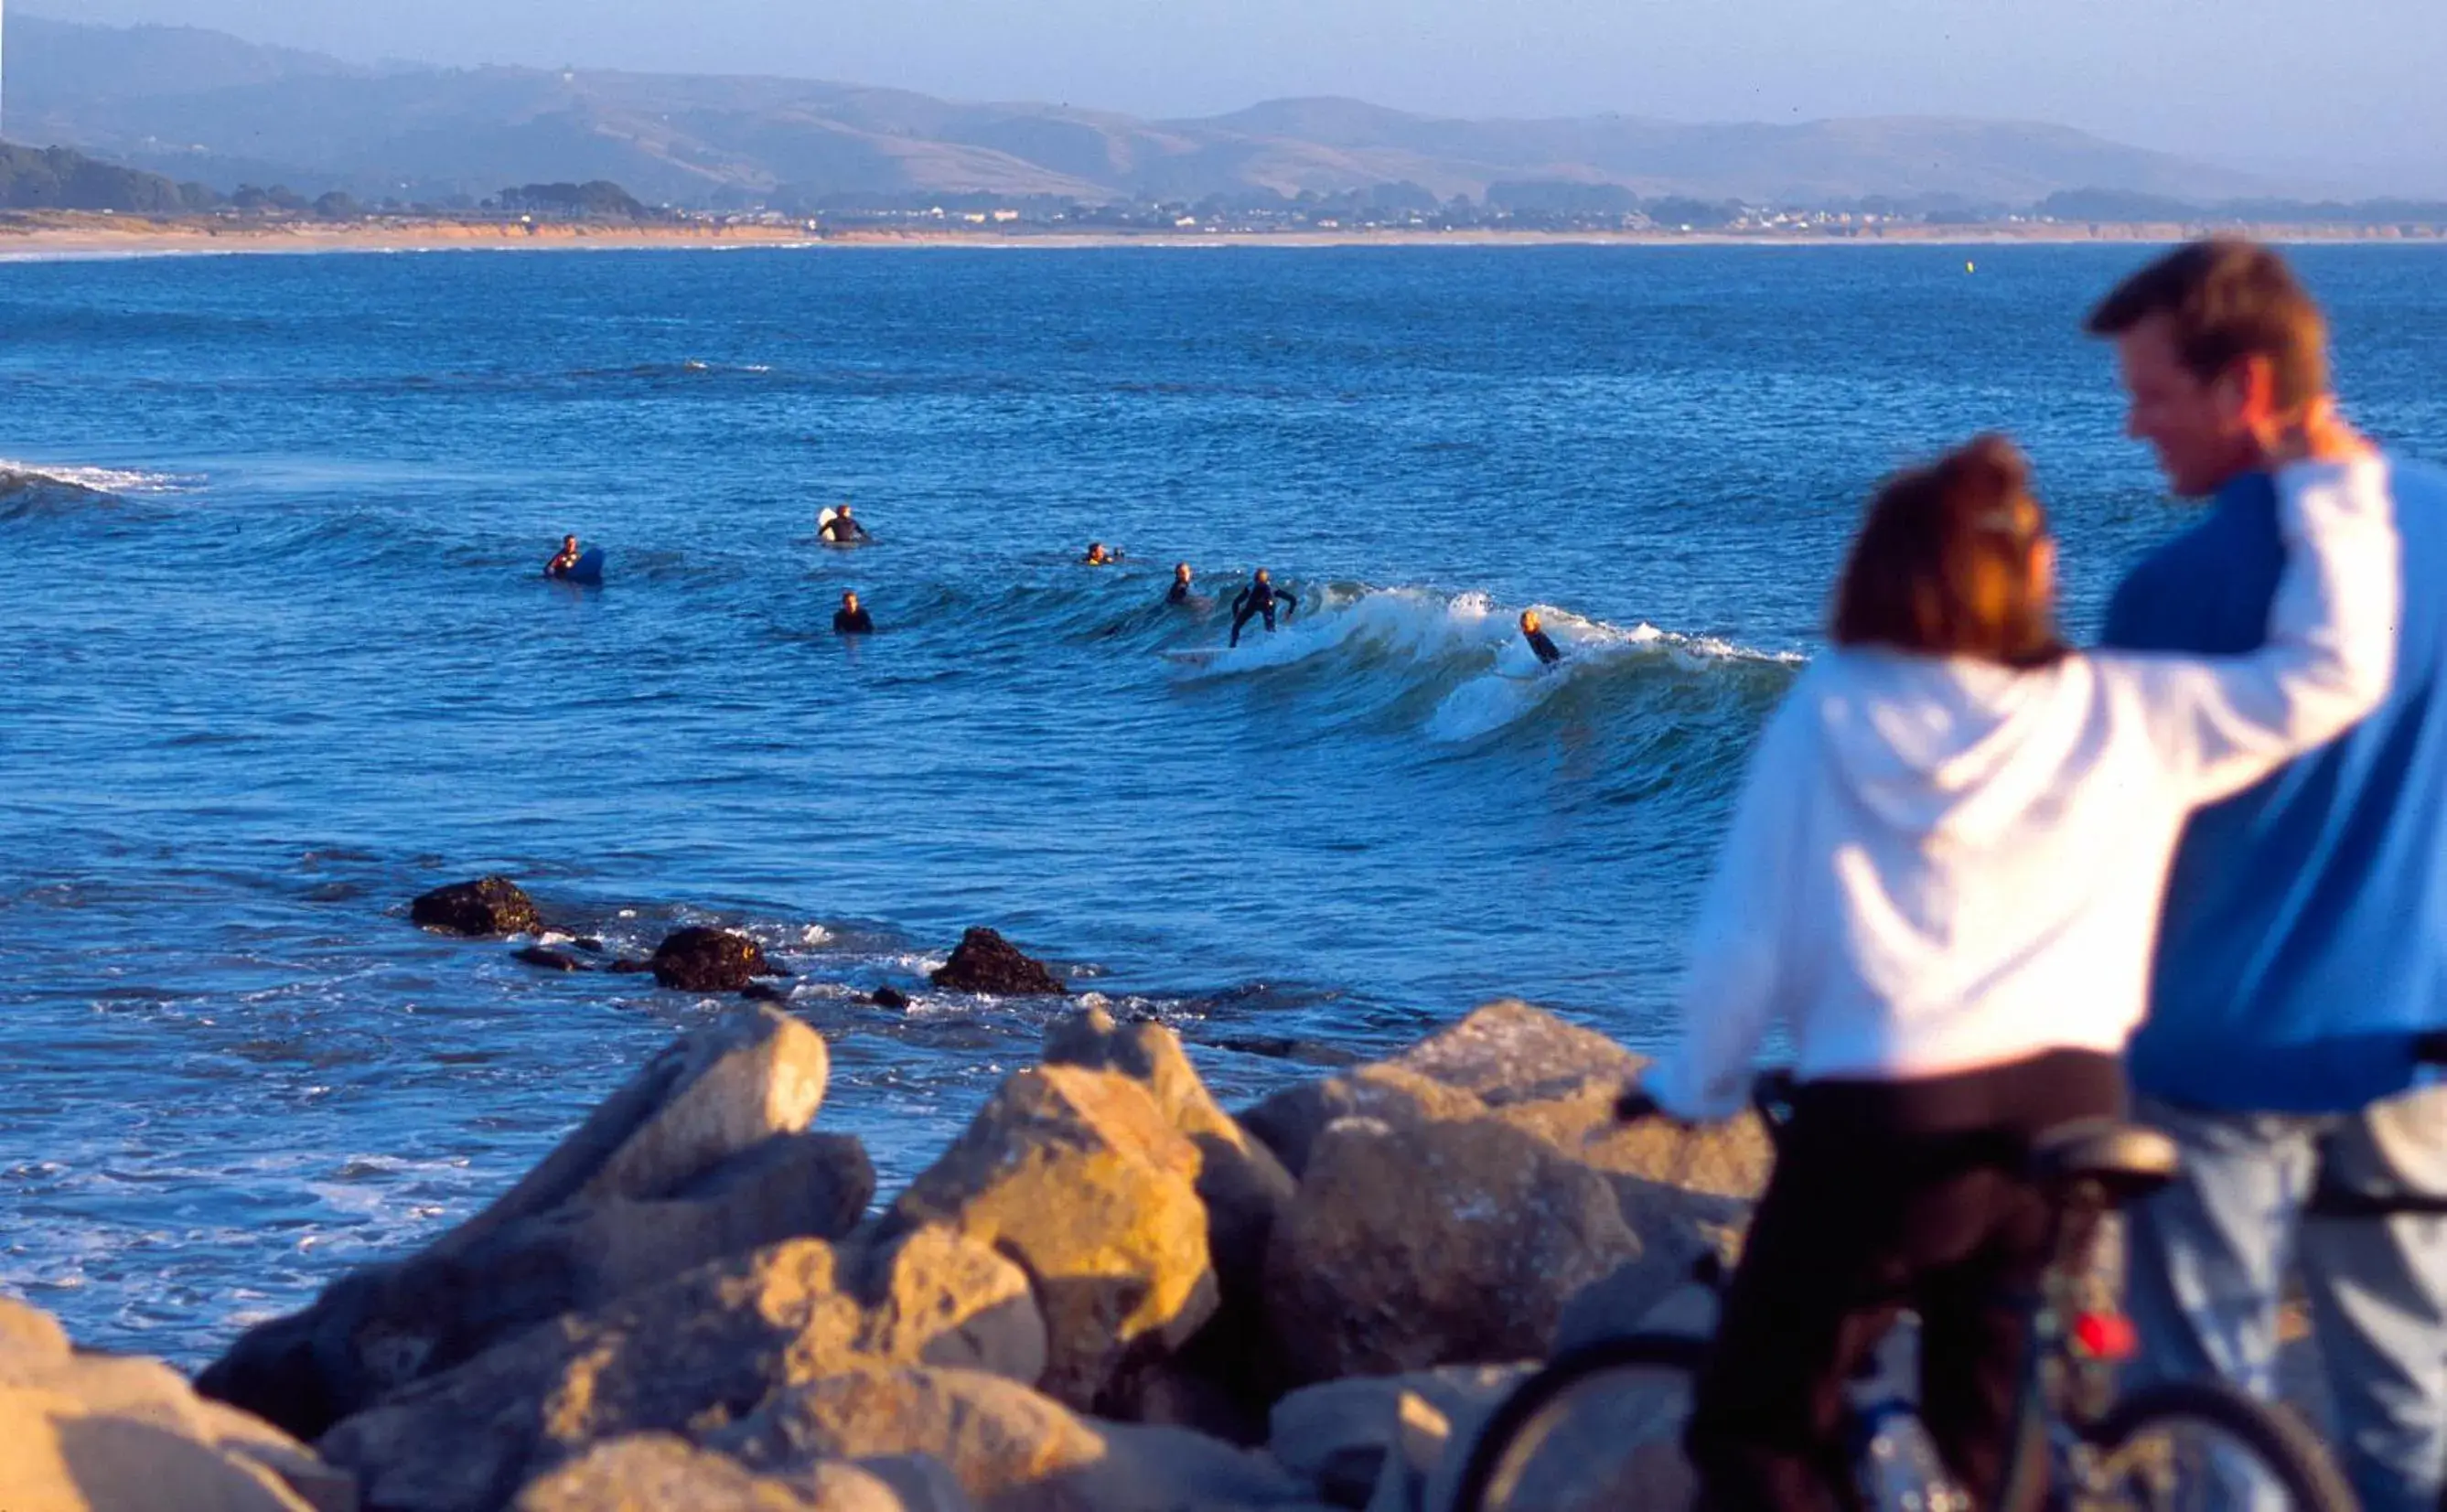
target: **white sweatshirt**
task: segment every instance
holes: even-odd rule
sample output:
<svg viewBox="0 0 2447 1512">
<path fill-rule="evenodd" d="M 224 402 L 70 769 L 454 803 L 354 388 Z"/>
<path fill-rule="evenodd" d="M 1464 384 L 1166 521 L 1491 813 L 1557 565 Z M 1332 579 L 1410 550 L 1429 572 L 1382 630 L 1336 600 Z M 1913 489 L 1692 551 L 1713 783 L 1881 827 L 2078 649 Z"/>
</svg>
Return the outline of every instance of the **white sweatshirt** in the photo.
<svg viewBox="0 0 2447 1512">
<path fill-rule="evenodd" d="M 1668 1111 L 1686 1118 L 1730 1117 L 1744 1106 L 1753 1060 L 1772 1021 L 1789 1025 L 1801 1078 L 1899 1080 L 1974 1070 L 2059 1048 L 2118 1053 L 2142 1018 L 2165 874 L 2189 811 L 2251 784 L 2294 755 L 2334 737 L 2376 707 L 2390 684 L 2400 586 L 2386 463 L 2376 460 L 2287 466 L 2277 478 L 2286 558 L 2262 650 L 2232 657 L 2080 652 L 2039 671 L 1856 648 L 1821 656 L 1798 680 L 1764 730 L 1702 905 L 1682 995 L 1683 1038 L 1644 1083 Z"/>
</svg>

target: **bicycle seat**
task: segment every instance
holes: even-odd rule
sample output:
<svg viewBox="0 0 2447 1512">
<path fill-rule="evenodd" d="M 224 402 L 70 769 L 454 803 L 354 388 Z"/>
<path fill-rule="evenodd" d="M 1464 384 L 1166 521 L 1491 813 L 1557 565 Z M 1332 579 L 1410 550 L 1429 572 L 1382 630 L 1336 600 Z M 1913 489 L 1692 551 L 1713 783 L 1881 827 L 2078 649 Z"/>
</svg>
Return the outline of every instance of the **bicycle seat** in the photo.
<svg viewBox="0 0 2447 1512">
<path fill-rule="evenodd" d="M 2171 1181 L 2179 1165 L 2179 1152 L 2173 1141 L 2159 1131 L 2105 1117 L 2074 1121 L 2044 1132 L 2033 1142 L 2030 1163 L 2032 1178 L 2044 1186 L 2058 1188 L 2083 1181 L 2097 1183 L 2111 1201 L 2120 1204 L 2148 1195 Z"/>
</svg>

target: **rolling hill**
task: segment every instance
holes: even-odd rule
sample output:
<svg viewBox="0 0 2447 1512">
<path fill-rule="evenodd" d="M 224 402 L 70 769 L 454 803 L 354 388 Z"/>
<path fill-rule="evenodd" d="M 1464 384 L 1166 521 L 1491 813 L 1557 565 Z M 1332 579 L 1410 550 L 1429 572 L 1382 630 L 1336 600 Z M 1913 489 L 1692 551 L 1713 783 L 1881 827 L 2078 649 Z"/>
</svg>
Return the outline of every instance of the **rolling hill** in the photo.
<svg viewBox="0 0 2447 1512">
<path fill-rule="evenodd" d="M 218 189 L 278 181 L 309 194 L 338 188 L 370 199 L 482 197 L 524 180 L 613 179 L 648 200 L 693 206 L 962 194 L 1083 200 L 1260 198 L 1410 184 L 1444 199 L 1511 181 L 1618 185 L 1636 193 L 1798 204 L 1886 197 L 2021 206 L 2071 188 L 2210 199 L 2265 192 L 2270 186 L 2242 175 L 2043 123 L 1906 117 L 1780 124 L 1679 123 L 1636 117 L 1471 121 L 1416 115 L 1341 99 L 1276 100 L 1224 116 L 1165 122 L 1049 104 L 957 103 L 895 89 L 800 80 L 493 67 L 368 66 L 182 27 L 104 28 L 19 14 L 8 16 L 8 134 L 13 141 L 57 142 Z"/>
</svg>

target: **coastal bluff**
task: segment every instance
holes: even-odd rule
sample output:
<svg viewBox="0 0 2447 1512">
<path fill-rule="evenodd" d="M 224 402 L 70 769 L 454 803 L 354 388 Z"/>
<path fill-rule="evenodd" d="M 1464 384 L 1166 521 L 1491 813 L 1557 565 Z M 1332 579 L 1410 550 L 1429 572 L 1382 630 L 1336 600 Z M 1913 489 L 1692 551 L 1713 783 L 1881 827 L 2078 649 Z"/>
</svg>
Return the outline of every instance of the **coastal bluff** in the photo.
<svg viewBox="0 0 2447 1512">
<path fill-rule="evenodd" d="M 1013 1072 L 931 1166 L 883 1200 L 859 1140 L 817 1129 L 830 1062 L 820 1033 L 762 1003 L 731 1009 L 670 1042 L 508 1191 L 419 1251 L 346 1273 L 301 1312 L 251 1327 L 190 1386 L 161 1363 L 78 1352 L 45 1314 L 0 1302 L 0 1437 L 24 1447 L 0 1465 L 0 1506 L 28 1509 L 214 1507 L 384 1512 L 1140 1512 L 1156 1508 L 1438 1508 L 1475 1419 L 1556 1342 L 1684 1313 L 1694 1257 L 1733 1243 L 1770 1164 L 1764 1134 L 1749 1120 L 1710 1131 L 1615 1125 L 1612 1102 L 1641 1059 L 1604 1037 L 1517 1001 L 1487 1005 L 1394 1057 L 1286 1088 L 1235 1114 L 1218 1106 L 1169 1028 L 1117 1020 L 1091 1000 L 1049 1028 L 1040 1063 Z M 1669 1416 L 1648 1445 L 1665 1503 L 1681 1493 Z"/>
</svg>

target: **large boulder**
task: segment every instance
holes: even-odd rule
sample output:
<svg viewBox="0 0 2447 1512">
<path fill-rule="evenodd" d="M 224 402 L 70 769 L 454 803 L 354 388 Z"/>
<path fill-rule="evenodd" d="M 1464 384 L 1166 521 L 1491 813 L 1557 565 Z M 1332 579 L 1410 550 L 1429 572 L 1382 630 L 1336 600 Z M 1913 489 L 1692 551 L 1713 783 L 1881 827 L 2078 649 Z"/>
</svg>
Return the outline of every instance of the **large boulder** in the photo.
<svg viewBox="0 0 2447 1512">
<path fill-rule="evenodd" d="M 1488 1112 L 1487 1105 L 1474 1095 L 1422 1075 L 1394 1061 L 1367 1065 L 1337 1076 L 1284 1087 L 1240 1114 L 1240 1123 L 1273 1151 L 1295 1180 L 1305 1174 L 1316 1140 L 1329 1125 L 1345 1118 L 1372 1118 L 1398 1125 L 1479 1117 Z"/>
<path fill-rule="evenodd" d="M 424 928 L 468 936 L 485 937 L 533 932 L 541 926 L 532 899 L 515 883 L 501 876 L 487 876 L 472 881 L 446 885 L 419 896 L 410 902 L 410 921 Z"/>
<path fill-rule="evenodd" d="M 1458 1425 L 1466 1435 L 1527 1375 L 1532 1367 L 1522 1365 L 1450 1367 L 1401 1375 L 1349 1377 L 1294 1390 L 1273 1405 L 1267 1446 L 1279 1465 L 1312 1486 L 1318 1501 L 1356 1509 L 1367 1507 L 1389 1474 L 1414 1481 L 1418 1463 L 1430 1466 Z M 1439 1440 L 1435 1452 L 1414 1456 L 1413 1442 L 1424 1433 Z"/>
<path fill-rule="evenodd" d="M 569 1314 L 516 1336 L 450 1371 L 418 1382 L 334 1427 L 319 1445 L 328 1459 L 359 1471 L 370 1503 L 390 1512 L 486 1512 L 518 1487 L 599 1442 L 643 1432 L 705 1432 L 750 1410 L 773 1392 L 863 1364 L 932 1364 L 1028 1375 L 1045 1361 L 1045 1332 L 1025 1276 L 1006 1259 L 958 1234 L 921 1229 L 879 1251 L 843 1250 L 818 1239 L 791 1240 L 706 1266 L 632 1295 L 597 1313 Z"/>
<path fill-rule="evenodd" d="M 955 1227 L 1015 1259 L 1028 1274 L 1045 1314 L 1052 1345 L 1043 1388 L 1058 1400 L 1087 1411 L 1126 1397 L 1136 1372 L 1178 1350 L 1215 1310 L 1218 1295 L 1208 1250 L 1205 1210 L 1196 1192 L 1202 1163 L 1198 1146 L 1175 1129 L 1145 1087 L 1126 1076 L 1063 1065 L 1024 1069 L 1006 1081 L 961 1136 L 889 1209 L 882 1223 L 886 1235 L 931 1222 Z"/>
<path fill-rule="evenodd" d="M 982 927 L 969 928 L 944 966 L 930 974 L 932 984 L 948 990 L 999 995 L 1061 995 L 1068 990 L 1041 962 L 1026 955 L 995 930 Z"/>
<path fill-rule="evenodd" d="M 1299 1193 L 1276 1226 L 1268 1260 L 1268 1324 L 1284 1360 L 1304 1380 L 1413 1370 L 1436 1365 L 1521 1359 L 1543 1353 L 1567 1297 L 1642 1252 L 1605 1178 L 1531 1135 L 1490 1117 L 1404 1125 L 1351 1117 L 1329 1125 L 1315 1143 Z"/>
<path fill-rule="evenodd" d="M 823 1038 L 801 1022 L 762 1008 L 741 1010 L 680 1037 L 608 1100 L 509 1192 L 408 1260 L 351 1272 L 303 1312 L 253 1328 L 198 1378 L 203 1392 L 255 1412 L 304 1439 L 408 1383 L 443 1370 L 528 1326 L 701 1263 L 789 1237 L 844 1233 L 871 1197 L 874 1175 L 856 1141 L 830 1137 L 795 1138 L 819 1108 L 828 1065 Z"/>
<path fill-rule="evenodd" d="M 1116 1424 L 1077 1416 L 1054 1401 L 1008 1379 L 961 1370 L 901 1369 L 845 1372 L 779 1394 L 751 1417 L 708 1440 L 755 1469 L 789 1476 L 832 1460 L 919 1453 L 943 1463 L 985 1512 L 1214 1512 L 1308 1505 L 1303 1488 L 1268 1459 L 1181 1428 Z"/>
<path fill-rule="evenodd" d="M 1612 1114 L 1616 1096 L 1648 1063 L 1601 1035 L 1520 1002 L 1490 1003 L 1389 1061 L 1280 1091 L 1240 1115 L 1242 1125 L 1275 1149 L 1295 1175 L 1305 1172 L 1319 1134 L 1338 1119 L 1364 1117 L 1402 1130 L 1434 1124 L 1491 1121 L 1534 1138 L 1562 1159 L 1599 1172 L 1612 1185 L 1626 1225 L 1645 1241 L 1642 1260 L 1616 1276 L 1612 1307 L 1634 1315 L 1658 1303 L 1688 1276 L 1694 1259 L 1710 1249 L 1730 1257 L 1774 1159 L 1769 1142 L 1755 1116 L 1694 1130 L 1661 1119 L 1624 1126 Z"/>
<path fill-rule="evenodd" d="M 1698 1484 L 1679 1445 L 1690 1412 L 1689 1376 L 1661 1370 L 1570 1394 L 1548 1420 L 1535 1445 L 1508 1467 L 1511 1503 L 1546 1512 L 1693 1512 Z M 1366 1512 L 1453 1512 L 1460 1475 L 1486 1415 L 1482 1409 L 1443 1420 L 1406 1418 L 1403 1438 Z"/>
<path fill-rule="evenodd" d="M 1073 1066 L 1125 1075 L 1146 1088 L 1171 1125 L 1197 1145 L 1202 1159 L 1196 1187 L 1208 1214 L 1210 1251 L 1225 1295 L 1255 1295 L 1261 1280 L 1266 1244 L 1277 1212 L 1291 1199 L 1297 1184 L 1271 1150 L 1248 1135 L 1207 1091 L 1172 1030 L 1151 1021 L 1121 1024 L 1102 1006 L 1083 1009 L 1051 1026 L 1045 1038 L 1044 1063 Z"/>
<path fill-rule="evenodd" d="M 671 933 L 658 945 L 649 964 L 660 986 L 695 992 L 737 992 L 747 988 L 754 977 L 779 974 L 751 937 L 739 932 L 705 926 L 690 926 Z"/>
<path fill-rule="evenodd" d="M 1271 1150 L 1249 1136 L 1217 1103 L 1196 1073 L 1172 1030 L 1151 1021 L 1120 1023 L 1102 1006 L 1089 1006 L 1054 1023 L 1046 1033 L 1045 1063 L 1084 1067 L 1126 1075 L 1147 1089 L 1172 1126 L 1197 1145 L 1202 1159 L 1195 1188 L 1206 1210 L 1209 1256 L 1219 1285 L 1218 1312 L 1175 1359 L 1153 1368 L 1140 1378 L 1134 1399 L 1104 1404 L 1134 1420 L 1189 1426 L 1245 1444 L 1262 1437 L 1265 1407 L 1281 1390 L 1283 1371 L 1267 1348 L 1262 1315 L 1265 1252 L 1277 1214 L 1292 1199 L 1297 1184 Z"/>
<path fill-rule="evenodd" d="M 0 1298 L 0 1508 L 24 1512 L 355 1512 L 354 1481 L 271 1426 L 221 1404 L 199 1398 L 178 1373 L 155 1359 L 77 1353 L 48 1314 Z"/>
<path fill-rule="evenodd" d="M 610 1441 L 527 1484 L 514 1503 L 514 1512 L 814 1512 L 814 1503 L 789 1483 L 750 1472 L 726 1456 L 698 1448 L 673 1434 L 639 1434 Z"/>
<path fill-rule="evenodd" d="M 640 1434 L 608 1442 L 527 1485 L 515 1503 L 515 1512 L 969 1512 L 969 1503 L 948 1473 L 892 1476 L 847 1461 L 814 1464 L 788 1479 L 756 1474 L 724 1454 L 702 1449 L 673 1434 Z"/>
<path fill-rule="evenodd" d="M 1640 1072 L 1647 1062 L 1603 1036 L 1517 1000 L 1500 1000 L 1482 1007 L 1390 1060 L 1343 1076 L 1284 1088 L 1242 1114 L 1242 1122 L 1279 1153 L 1296 1176 L 1305 1168 L 1308 1147 L 1325 1125 L 1340 1116 L 1393 1118 L 1476 1117 L 1483 1110 L 1577 1097 L 1595 1087 L 1616 1091 Z"/>
</svg>

